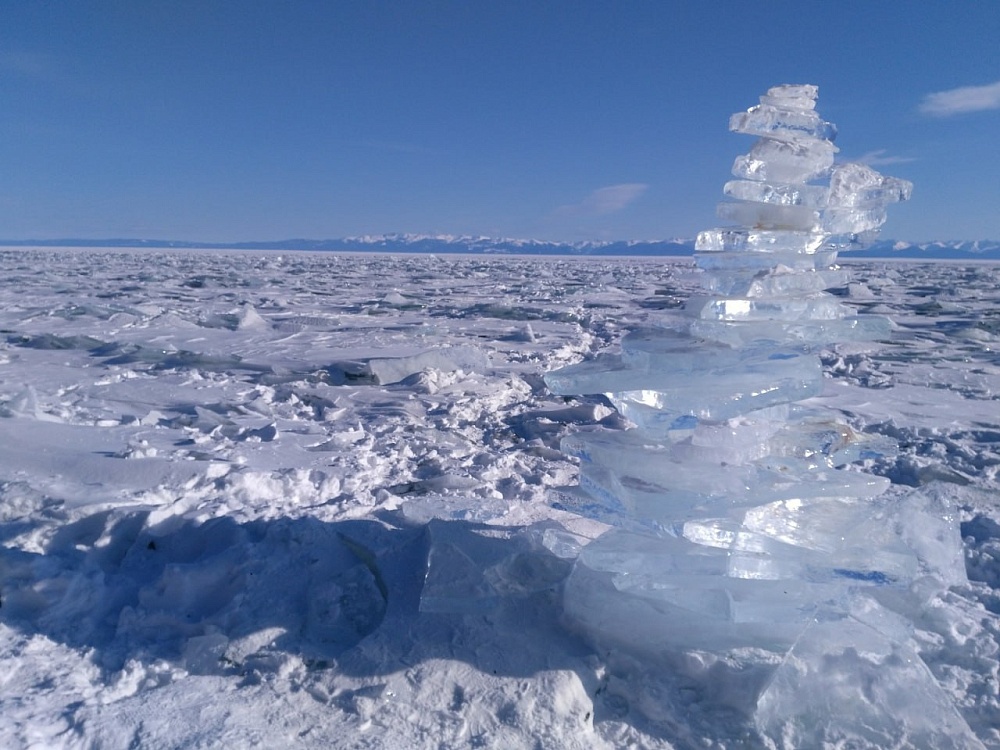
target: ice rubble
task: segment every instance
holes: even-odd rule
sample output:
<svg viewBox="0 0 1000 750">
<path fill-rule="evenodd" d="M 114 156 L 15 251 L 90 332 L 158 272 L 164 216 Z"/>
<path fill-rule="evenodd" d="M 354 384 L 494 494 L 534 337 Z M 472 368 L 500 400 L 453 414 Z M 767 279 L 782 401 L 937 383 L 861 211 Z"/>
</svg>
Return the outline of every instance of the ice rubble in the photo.
<svg viewBox="0 0 1000 750">
<path fill-rule="evenodd" d="M 933 747 L 977 747 L 978 742 L 910 645 L 909 616 L 938 591 L 965 580 L 956 512 L 934 495 L 887 493 L 888 481 L 846 467 L 858 458 L 892 454 L 892 441 L 860 435 L 819 407 L 801 402 L 822 392 L 821 348 L 838 342 L 879 340 L 891 333 L 888 319 L 856 314 L 823 289 L 845 284 L 847 274 L 833 265 L 840 251 L 863 246 L 885 220 L 887 204 L 908 199 L 912 185 L 859 164 L 835 164 L 834 127 L 815 112 L 817 86 L 786 85 L 772 88 L 748 112 L 732 115 L 730 130 L 759 137 L 748 154 L 737 157 L 717 215 L 740 226 L 703 231 L 697 238 L 696 259 L 704 294 L 690 299 L 682 314 L 624 336 L 620 352 L 547 373 L 545 381 L 557 395 L 604 394 L 634 429 L 581 432 L 564 439 L 563 449 L 580 459 L 580 494 L 563 505 L 618 526 L 582 549 L 565 587 L 565 611 L 574 624 L 594 641 L 656 656 L 689 649 L 716 652 L 750 648 L 783 655 L 773 675 L 758 691 L 754 722 L 764 736 L 796 747 L 841 740 L 881 746 L 900 742 Z"/>
</svg>

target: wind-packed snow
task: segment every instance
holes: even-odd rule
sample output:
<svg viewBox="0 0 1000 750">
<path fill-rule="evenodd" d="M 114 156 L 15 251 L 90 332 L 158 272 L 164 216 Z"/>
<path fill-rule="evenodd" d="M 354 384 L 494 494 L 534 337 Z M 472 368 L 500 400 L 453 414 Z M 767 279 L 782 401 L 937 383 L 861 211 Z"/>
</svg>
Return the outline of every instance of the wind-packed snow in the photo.
<svg viewBox="0 0 1000 750">
<path fill-rule="evenodd" d="M 14 748 L 304 747 L 309 748 L 755 748 L 767 745 L 754 729 L 732 665 L 695 651 L 665 670 L 624 651 L 594 652 L 563 620 L 560 588 L 576 551 L 607 527 L 565 511 L 578 477 L 575 464 L 557 446 L 568 433 L 621 429 L 622 421 L 601 398 L 556 398 L 543 385 L 542 373 L 616 349 L 622 334 L 686 300 L 695 289 L 689 260 L 357 255 L 306 253 L 17 249 L 0 253 L 0 746 Z M 895 482 L 899 493 L 918 486 L 959 503 L 968 584 L 946 590 L 913 616 L 920 655 L 985 747 L 1000 748 L 1000 353 L 1000 265 L 865 262 L 838 291 L 844 302 L 895 320 L 892 344 L 845 344 L 823 351 L 824 391 L 813 400 L 841 412 L 855 430 L 896 438 L 901 455 L 858 465 Z M 468 611 L 455 613 L 454 592 L 463 592 Z"/>
</svg>

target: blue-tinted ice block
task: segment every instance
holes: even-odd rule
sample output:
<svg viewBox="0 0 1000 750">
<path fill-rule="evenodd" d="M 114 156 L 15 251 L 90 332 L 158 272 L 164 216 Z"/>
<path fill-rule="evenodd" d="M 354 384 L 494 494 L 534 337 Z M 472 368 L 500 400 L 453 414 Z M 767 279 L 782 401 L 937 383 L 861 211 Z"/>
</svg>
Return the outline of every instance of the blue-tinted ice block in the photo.
<svg viewBox="0 0 1000 750">
<path fill-rule="evenodd" d="M 637 430 L 582 433 L 567 436 L 562 442 L 562 450 L 580 459 L 581 485 L 608 507 L 667 526 L 676 521 L 706 516 L 717 517 L 778 501 L 807 501 L 818 498 L 871 498 L 883 493 L 890 483 L 887 479 L 853 471 L 833 468 L 823 462 L 792 457 L 780 458 L 771 456 L 743 464 L 722 463 L 708 451 L 693 455 L 683 443 L 671 446 L 655 443 Z"/>
<path fill-rule="evenodd" d="M 822 371 L 818 362 L 806 357 L 799 357 L 794 360 L 775 360 L 749 365 L 740 370 L 710 372 L 712 377 L 699 380 L 663 377 L 643 383 L 643 387 L 626 390 L 631 383 L 609 384 L 613 388 L 622 388 L 607 392 L 608 398 L 620 413 L 640 427 L 658 433 L 674 429 L 679 418 L 689 416 L 710 420 L 723 420 L 763 408 L 817 396 L 822 392 L 823 382 Z"/>
<path fill-rule="evenodd" d="M 700 338 L 736 347 L 769 343 L 778 346 L 802 345 L 814 350 L 839 342 L 857 342 L 886 340 L 891 336 L 892 324 L 888 318 L 877 315 L 848 316 L 837 320 L 809 320 L 787 321 L 779 320 L 749 321 L 695 320 L 690 323 L 688 329 L 691 334 Z"/>
<path fill-rule="evenodd" d="M 697 267 L 707 272 L 744 270 L 761 271 L 782 267 L 798 271 L 810 271 L 830 268 L 837 261 L 837 250 L 824 248 L 812 254 L 799 253 L 792 250 L 770 253 L 742 253 L 738 252 L 696 253 L 695 262 Z"/>
</svg>

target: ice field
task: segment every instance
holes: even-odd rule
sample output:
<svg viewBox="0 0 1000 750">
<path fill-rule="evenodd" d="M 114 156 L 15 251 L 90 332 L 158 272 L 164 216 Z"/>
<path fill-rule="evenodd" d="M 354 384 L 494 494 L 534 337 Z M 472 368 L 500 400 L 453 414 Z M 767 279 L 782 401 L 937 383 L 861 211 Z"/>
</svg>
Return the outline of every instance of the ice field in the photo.
<svg viewBox="0 0 1000 750">
<path fill-rule="evenodd" d="M 746 696 L 726 676 L 733 667 L 701 653 L 657 669 L 628 653 L 594 650 L 561 617 L 560 588 L 577 549 L 606 530 L 603 524 L 567 511 L 578 469 L 558 445 L 570 433 L 621 429 L 626 425 L 603 398 L 554 396 L 541 379 L 550 370 L 613 351 L 624 333 L 670 315 L 696 290 L 690 258 L 627 259 L 74 249 L 0 249 L 0 746 L 14 748 L 304 747 L 309 748 L 767 748 L 747 718 Z M 892 481 L 894 493 L 920 487 L 958 501 L 968 583 L 939 594 L 915 621 L 918 652 L 984 746 L 1000 749 L 1000 264 L 849 261 L 851 280 L 834 290 L 842 302 L 895 321 L 891 342 L 838 345 L 825 350 L 822 403 L 841 413 L 855 431 L 895 438 L 901 455 L 855 465 Z M 427 574 L 432 559 L 445 560 L 450 580 Z"/>
</svg>

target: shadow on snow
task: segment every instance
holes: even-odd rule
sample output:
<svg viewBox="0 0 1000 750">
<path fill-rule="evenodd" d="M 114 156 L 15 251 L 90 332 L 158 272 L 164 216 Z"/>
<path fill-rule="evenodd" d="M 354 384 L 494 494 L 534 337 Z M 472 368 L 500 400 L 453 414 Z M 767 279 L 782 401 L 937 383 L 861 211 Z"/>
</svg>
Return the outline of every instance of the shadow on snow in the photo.
<svg viewBox="0 0 1000 750">
<path fill-rule="evenodd" d="M 0 620 L 24 632 L 41 634 L 75 648 L 93 649 L 95 661 L 108 672 L 120 669 L 129 659 L 173 661 L 193 673 L 236 674 L 246 673 L 264 653 L 282 652 L 300 655 L 307 664 L 359 675 L 388 674 L 425 659 L 462 659 L 485 673 L 526 677 L 548 669 L 567 668 L 589 650 L 560 626 L 559 585 L 570 564 L 541 549 L 481 533 L 488 528 L 476 523 L 434 520 L 425 525 L 409 525 L 397 514 L 386 514 L 385 524 L 374 520 L 323 522 L 309 517 L 237 522 L 227 516 L 202 522 L 174 519 L 151 524 L 149 510 L 99 512 L 58 529 L 42 554 L 0 547 Z M 438 609 L 454 606 L 451 613 L 420 611 L 429 557 L 439 557 L 437 593 L 470 591 L 469 602 L 436 600 Z M 457 559 L 505 571 L 501 581 L 485 595 L 482 582 L 471 581 Z"/>
</svg>

